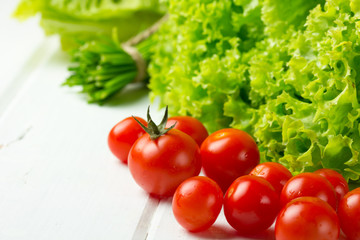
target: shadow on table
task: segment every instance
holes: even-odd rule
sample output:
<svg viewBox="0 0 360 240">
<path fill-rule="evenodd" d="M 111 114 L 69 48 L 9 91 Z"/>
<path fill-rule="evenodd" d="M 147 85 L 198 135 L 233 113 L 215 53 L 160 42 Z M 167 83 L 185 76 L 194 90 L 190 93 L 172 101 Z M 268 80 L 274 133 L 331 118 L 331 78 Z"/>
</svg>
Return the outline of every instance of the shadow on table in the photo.
<svg viewBox="0 0 360 240">
<path fill-rule="evenodd" d="M 205 239 L 241 239 L 246 240 L 244 239 L 259 240 L 275 240 L 274 232 L 274 228 L 269 228 L 269 229 L 261 233 L 249 235 L 243 235 L 238 232 L 234 229 L 233 229 L 229 226 L 220 225 L 215 223 L 215 224 L 205 231 L 197 233 L 191 233 L 195 236 Z"/>
<path fill-rule="evenodd" d="M 113 96 L 102 105 L 105 106 L 115 106 L 132 103 L 138 101 L 143 98 L 148 96 L 149 90 L 146 86 L 145 84 L 139 83 L 135 83 L 127 86 L 121 91 Z"/>
</svg>

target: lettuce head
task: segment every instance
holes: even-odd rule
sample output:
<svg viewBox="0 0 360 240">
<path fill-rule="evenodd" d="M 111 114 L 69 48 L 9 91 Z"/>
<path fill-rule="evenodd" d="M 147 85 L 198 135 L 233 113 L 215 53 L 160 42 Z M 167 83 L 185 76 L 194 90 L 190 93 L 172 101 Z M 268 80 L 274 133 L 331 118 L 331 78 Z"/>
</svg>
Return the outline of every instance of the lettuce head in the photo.
<svg viewBox="0 0 360 240">
<path fill-rule="evenodd" d="M 360 147 L 360 0 L 354 0 L 241 0 L 225 1 L 205 0 L 183 1 L 169 0 L 170 19 L 162 27 L 156 36 L 158 44 L 154 47 L 154 54 L 149 69 L 151 79 L 149 84 L 152 99 L 159 98 L 162 105 L 169 105 L 170 114 L 191 115 L 200 119 L 207 127 L 210 132 L 226 127 L 233 127 L 247 131 L 256 139 L 262 155 L 260 160 L 279 162 L 285 165 L 295 174 L 306 171 L 312 171 L 323 167 L 338 170 L 347 180 L 359 181 L 360 171 L 359 153 Z"/>
</svg>

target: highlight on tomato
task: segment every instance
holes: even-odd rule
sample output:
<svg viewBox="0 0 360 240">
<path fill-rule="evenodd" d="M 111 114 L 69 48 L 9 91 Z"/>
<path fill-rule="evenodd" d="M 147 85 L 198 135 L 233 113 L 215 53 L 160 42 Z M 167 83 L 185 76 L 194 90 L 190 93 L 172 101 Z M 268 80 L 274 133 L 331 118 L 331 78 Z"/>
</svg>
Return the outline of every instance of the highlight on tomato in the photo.
<svg viewBox="0 0 360 240">
<path fill-rule="evenodd" d="M 255 141 L 249 134 L 241 130 L 229 128 L 219 130 L 209 135 L 202 144 L 200 150 L 202 159 L 204 174 L 218 183 L 224 192 L 225 192 L 232 182 L 239 177 L 248 174 L 258 163 L 259 165 L 260 157 L 259 151 Z"/>
<path fill-rule="evenodd" d="M 360 239 L 360 188 L 357 188 L 347 193 L 341 200 L 339 204 L 338 211 L 338 215 L 342 231 L 343 231 L 348 238 L 350 240 L 356 240 Z"/>
<path fill-rule="evenodd" d="M 182 183 L 179 186 L 175 192 L 173 197 L 172 206 L 173 213 L 178 223 L 183 227 L 189 231 L 194 232 L 202 231 L 208 229 L 216 220 L 222 208 L 223 198 L 223 192 L 216 182 L 209 178 L 204 176 L 196 176 L 186 180 Z"/>
<path fill-rule="evenodd" d="M 177 129 L 187 134 L 193 138 L 197 143 L 200 147 L 202 143 L 205 140 L 208 135 L 208 132 L 204 125 L 197 119 L 193 117 L 189 116 L 173 116 L 168 119 L 166 126 L 167 128 L 175 124 L 174 129 Z"/>
<path fill-rule="evenodd" d="M 156 125 L 151 119 L 148 107 L 147 116 L 148 120 L 147 127 L 139 121 L 138 122 L 146 133 L 135 142 L 130 150 L 128 160 L 128 165 L 132 176 L 138 185 L 144 189 L 148 193 L 157 197 L 168 197 L 172 195 L 180 184 L 188 178 L 199 175 L 201 168 L 201 160 L 199 146 L 190 136 L 174 128 L 174 125 L 168 128 L 165 128 L 168 116 L 168 109 L 166 108 L 164 116 L 160 124 Z"/>
<path fill-rule="evenodd" d="M 339 202 L 345 195 L 349 190 L 349 187 L 347 182 L 343 176 L 341 174 L 334 170 L 326 168 L 325 168 L 315 171 L 314 173 L 318 174 L 324 177 L 331 183 L 334 188 L 336 194 L 337 202 Z"/>
<path fill-rule="evenodd" d="M 258 176 L 263 178 L 267 180 L 275 189 L 279 197 L 284 186 L 287 182 L 292 176 L 292 174 L 286 167 L 279 163 L 273 162 L 266 162 L 259 164 L 248 174 L 251 175 Z"/>
<path fill-rule="evenodd" d="M 280 209 L 279 197 L 272 185 L 263 178 L 256 176 L 246 175 L 236 179 L 227 190 L 224 199 L 224 214 L 229 224 L 241 234 L 251 234 L 263 232 L 272 225 Z"/>
<path fill-rule="evenodd" d="M 128 160 L 128 154 L 132 146 L 137 139 L 145 133 L 144 129 L 141 127 L 133 117 L 127 117 L 116 124 L 110 131 L 108 135 L 108 145 L 111 151 L 122 163 L 127 164 Z M 137 120 L 146 126 L 146 121 L 140 117 L 136 117 Z"/>
<path fill-rule="evenodd" d="M 337 201 L 335 191 L 333 187 L 327 179 L 319 175 L 314 173 L 307 172 L 305 173 L 301 173 L 291 178 L 285 185 L 281 193 L 280 198 L 281 206 L 285 206 L 289 202 L 295 198 L 308 196 L 311 197 L 318 197 L 326 202 L 335 209 L 337 209 Z"/>
<path fill-rule="evenodd" d="M 339 221 L 336 213 L 333 207 L 332 207 L 326 202 L 316 197 L 299 197 L 286 204 L 284 208 L 280 211 L 275 224 L 275 236 L 276 240 L 289 240 L 293 239 L 300 240 L 338 240 L 340 232 Z"/>
</svg>

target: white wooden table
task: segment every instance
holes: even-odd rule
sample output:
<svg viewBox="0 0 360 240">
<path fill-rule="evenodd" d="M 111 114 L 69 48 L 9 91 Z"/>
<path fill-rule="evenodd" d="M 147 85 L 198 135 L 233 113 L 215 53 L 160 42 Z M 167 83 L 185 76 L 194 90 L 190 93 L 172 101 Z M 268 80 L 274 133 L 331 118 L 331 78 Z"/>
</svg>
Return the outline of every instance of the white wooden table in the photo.
<svg viewBox="0 0 360 240">
<path fill-rule="evenodd" d="M 182 229 L 176 222 L 171 211 L 171 199 L 159 201 L 151 198 L 135 184 L 126 166 L 122 164 L 112 155 L 107 146 L 107 135 L 112 126 L 122 119 L 133 114 L 144 117 L 149 102 L 146 90 L 136 91 L 122 99 L 115 101 L 111 104 L 102 106 L 88 104 L 75 90 L 60 86 L 68 74 L 66 69 L 69 62 L 68 56 L 60 50 L 59 42 L 56 37 L 45 38 L 36 18 L 20 23 L 9 17 L 18 1 L 0 0 L 1 5 L 0 12 L 0 134 L 0 240 L 55 240 L 60 239 L 73 240 L 176 239 L 274 239 L 273 227 L 263 234 L 249 238 L 242 237 L 228 225 L 222 213 L 213 227 L 202 233 L 192 234 Z M 157 111 L 157 107 L 154 103 L 152 109 L 155 120 L 160 120 L 161 111 Z"/>
</svg>

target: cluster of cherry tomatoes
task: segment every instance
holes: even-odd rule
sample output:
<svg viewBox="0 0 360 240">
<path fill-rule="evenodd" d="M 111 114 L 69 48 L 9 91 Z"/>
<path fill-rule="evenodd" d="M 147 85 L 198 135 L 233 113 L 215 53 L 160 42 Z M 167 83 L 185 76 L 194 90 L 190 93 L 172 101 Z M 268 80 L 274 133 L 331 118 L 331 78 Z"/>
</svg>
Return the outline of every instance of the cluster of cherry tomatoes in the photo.
<svg viewBox="0 0 360 240">
<path fill-rule="evenodd" d="M 275 236 L 277 240 L 289 239 L 324 240 L 339 239 L 340 228 L 350 240 L 360 239 L 360 188 L 350 191 L 347 183 L 342 175 L 331 169 L 321 169 L 313 173 L 303 173 L 293 176 L 289 170 L 279 163 L 270 162 L 260 163 L 260 155 L 256 143 L 250 135 L 243 131 L 235 129 L 222 129 L 209 135 L 202 123 L 196 119 L 188 116 L 182 116 L 167 118 L 167 108 L 162 122 L 157 126 L 152 120 L 148 110 L 148 121 L 138 117 L 129 117 L 121 121 L 111 129 L 108 139 L 109 148 L 123 163 L 127 164 L 134 179 L 145 191 L 156 197 L 173 197 L 172 206 L 174 216 L 181 226 L 190 231 L 195 232 L 207 229 L 215 222 L 222 208 L 228 223 L 240 233 L 248 235 L 264 231 L 275 222 Z M 198 176 L 202 168 L 205 176 Z"/>
</svg>

